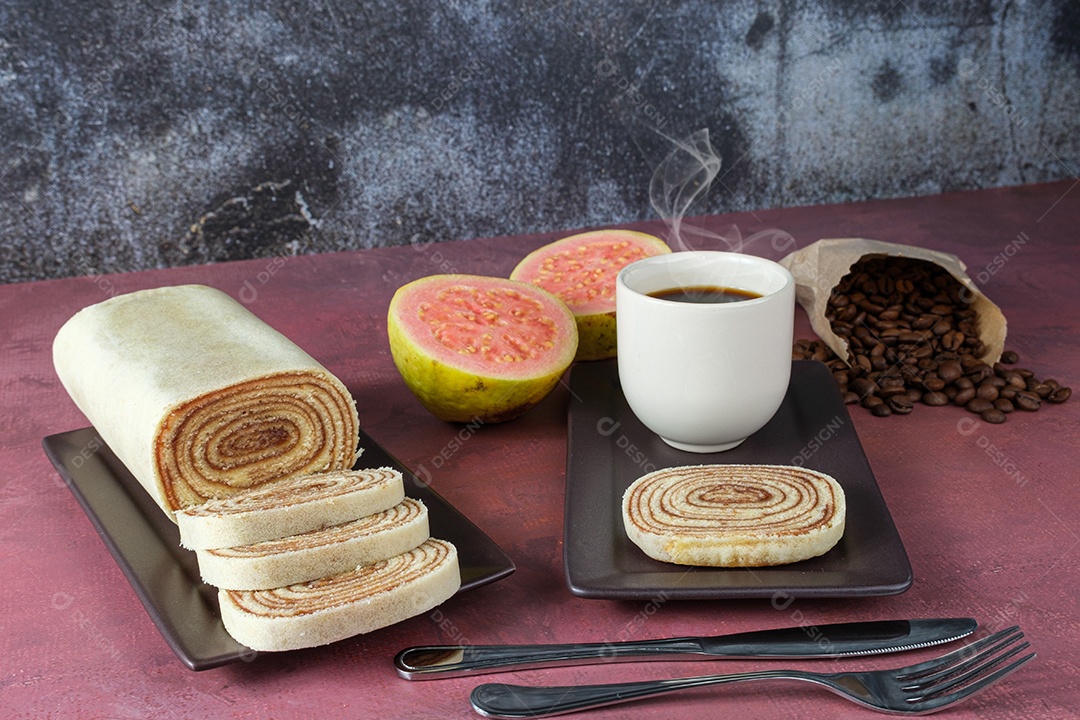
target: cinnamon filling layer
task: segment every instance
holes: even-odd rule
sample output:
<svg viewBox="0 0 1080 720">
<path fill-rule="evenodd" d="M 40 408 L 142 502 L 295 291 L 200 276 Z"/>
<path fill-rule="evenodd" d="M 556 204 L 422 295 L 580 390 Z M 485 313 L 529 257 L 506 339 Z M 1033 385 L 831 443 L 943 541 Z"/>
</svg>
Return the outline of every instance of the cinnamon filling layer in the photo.
<svg viewBox="0 0 1080 720">
<path fill-rule="evenodd" d="M 418 581 L 438 568 L 454 560 L 455 551 L 452 545 L 441 540 L 429 539 L 416 549 L 380 562 L 360 567 L 353 571 L 318 580 L 270 590 L 242 591 L 226 591 L 230 600 L 242 611 L 262 617 L 296 617 L 356 602 Z"/>
<path fill-rule="evenodd" d="M 218 518 L 222 516 L 277 509 L 311 503 L 358 492 L 373 493 L 384 487 L 401 483 L 401 474 L 391 468 L 380 468 L 357 471 L 339 471 L 310 476 L 301 475 L 267 484 L 240 494 L 225 498 L 212 500 L 201 505 L 185 509 L 184 513 L 189 516 Z"/>
<path fill-rule="evenodd" d="M 242 546 L 207 550 L 209 554 L 222 557 L 243 558 L 256 558 L 343 543 L 353 539 L 371 536 L 422 521 L 427 514 L 425 506 L 415 499 L 406 498 L 403 502 L 387 510 L 360 518 L 354 521 L 299 535 Z"/>
</svg>

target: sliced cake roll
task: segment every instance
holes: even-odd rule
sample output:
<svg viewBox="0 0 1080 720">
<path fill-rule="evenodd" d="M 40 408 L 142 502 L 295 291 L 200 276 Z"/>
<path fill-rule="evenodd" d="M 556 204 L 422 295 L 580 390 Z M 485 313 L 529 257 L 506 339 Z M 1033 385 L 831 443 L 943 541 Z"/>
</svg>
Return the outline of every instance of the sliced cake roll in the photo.
<svg viewBox="0 0 1080 720">
<path fill-rule="evenodd" d="M 200 572 L 204 581 L 217 587 L 238 590 L 254 590 L 280 587 L 340 573 L 412 550 L 429 538 L 428 512 L 421 501 L 411 498 L 406 499 L 392 508 L 345 523 L 302 534 L 241 546 L 196 551 Z"/>
<path fill-rule="evenodd" d="M 263 484 L 227 498 L 211 500 L 199 505 L 179 510 L 176 514 L 182 545 L 193 550 L 236 547 L 296 535 L 343 523 L 391 508 L 404 500 L 404 486 L 401 473 L 391 468 L 340 471 L 293 477 Z"/>
<path fill-rule="evenodd" d="M 823 473 L 795 466 L 756 465 L 703 465 L 661 469 L 639 478 L 624 492 L 622 512 L 628 538 L 653 559 L 683 565 L 738 567 L 777 565 L 795 562 L 824 554 L 840 540 L 845 528 L 846 505 L 844 491 L 834 479 Z"/>
<path fill-rule="evenodd" d="M 378 629 L 429 611 L 454 595 L 461 585 L 456 547 L 446 541 L 430 539 L 413 550 L 354 570 L 313 581 L 270 590 L 219 590 L 219 597 L 222 619 L 227 631 L 239 642 L 257 651 L 279 651 L 319 646 Z"/>
</svg>

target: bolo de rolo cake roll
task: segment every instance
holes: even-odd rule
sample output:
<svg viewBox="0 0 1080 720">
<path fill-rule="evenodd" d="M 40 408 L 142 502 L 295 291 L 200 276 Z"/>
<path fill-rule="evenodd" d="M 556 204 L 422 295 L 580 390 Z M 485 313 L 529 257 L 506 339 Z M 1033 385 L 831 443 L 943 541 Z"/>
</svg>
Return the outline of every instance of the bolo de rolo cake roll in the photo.
<svg viewBox="0 0 1080 720">
<path fill-rule="evenodd" d="M 181 545 L 192 550 L 233 547 L 282 538 L 336 525 L 391 508 L 405 500 L 402 473 L 392 468 L 386 467 L 377 469 L 347 470 L 298 476 L 277 480 L 218 499 L 209 500 L 199 505 L 178 510 L 175 517 L 180 531 Z"/>
<path fill-rule="evenodd" d="M 316 360 L 226 294 L 207 286 L 185 285 L 158 288 L 117 296 L 79 311 L 59 330 L 53 345 L 54 364 L 63 386 L 103 439 L 170 517 L 177 510 L 287 476 L 351 468 L 357 456 L 359 424 L 355 402 L 343 384 Z"/>
<path fill-rule="evenodd" d="M 421 501 L 406 497 L 402 502 L 389 509 L 348 522 L 314 531 L 248 545 L 196 551 L 202 580 L 211 585 L 234 590 L 256 590 L 282 587 L 316 578 L 337 574 L 398 555 L 417 547 L 429 538 L 428 511 Z"/>
<path fill-rule="evenodd" d="M 659 469 L 634 481 L 624 494 L 622 510 L 625 529 L 630 540 L 651 558 L 674 564 L 721 567 L 748 567 L 786 564 L 822 555 L 833 547 L 843 535 L 846 517 L 846 501 L 842 487 L 829 475 L 802 467 L 773 465 L 704 465 Z"/>
<path fill-rule="evenodd" d="M 461 585 L 456 548 L 449 542 L 430 538 L 415 549 L 381 561 L 322 579 L 269 590 L 219 590 L 219 603 L 225 628 L 239 643 L 258 651 L 282 651 L 323 645 L 388 626 L 431 610 L 454 595 Z"/>
</svg>

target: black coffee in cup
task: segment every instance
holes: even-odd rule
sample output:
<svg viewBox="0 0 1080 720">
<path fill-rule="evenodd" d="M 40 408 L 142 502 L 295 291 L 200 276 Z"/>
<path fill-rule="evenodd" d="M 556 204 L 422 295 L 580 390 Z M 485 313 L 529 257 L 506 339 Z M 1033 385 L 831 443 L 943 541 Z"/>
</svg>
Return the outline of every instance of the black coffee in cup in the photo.
<svg viewBox="0 0 1080 720">
<path fill-rule="evenodd" d="M 647 294 L 651 297 L 675 302 L 703 304 L 710 303 L 728 303 L 760 298 L 760 294 L 746 290 L 717 286 L 692 286 L 690 287 L 679 287 L 655 291 Z"/>
</svg>

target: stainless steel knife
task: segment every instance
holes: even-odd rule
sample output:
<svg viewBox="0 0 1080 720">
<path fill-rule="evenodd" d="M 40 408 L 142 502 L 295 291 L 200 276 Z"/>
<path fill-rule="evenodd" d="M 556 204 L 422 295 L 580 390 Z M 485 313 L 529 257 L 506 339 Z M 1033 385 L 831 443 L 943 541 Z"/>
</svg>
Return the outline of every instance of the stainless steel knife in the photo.
<svg viewBox="0 0 1080 720">
<path fill-rule="evenodd" d="M 690 637 L 602 643 L 529 645 L 430 646 L 410 647 L 399 652 L 394 661 L 398 675 L 410 680 L 446 678 L 523 669 L 645 660 L 693 660 L 745 657 L 766 658 L 823 658 L 883 654 L 947 643 L 970 635 L 977 627 L 977 621 L 968 617 L 938 619 L 890 620 L 793 627 L 708 637 Z"/>
</svg>

